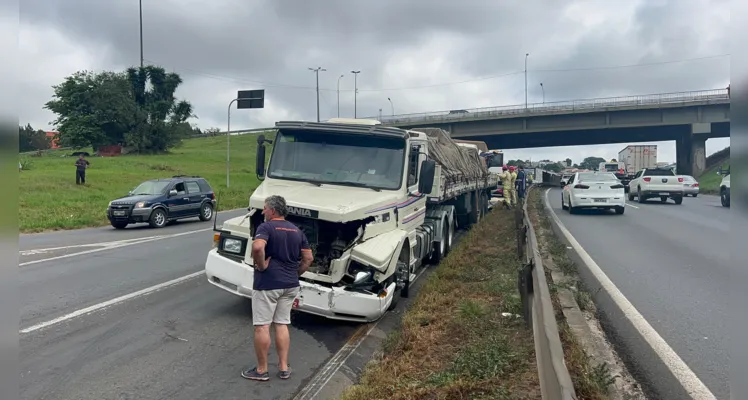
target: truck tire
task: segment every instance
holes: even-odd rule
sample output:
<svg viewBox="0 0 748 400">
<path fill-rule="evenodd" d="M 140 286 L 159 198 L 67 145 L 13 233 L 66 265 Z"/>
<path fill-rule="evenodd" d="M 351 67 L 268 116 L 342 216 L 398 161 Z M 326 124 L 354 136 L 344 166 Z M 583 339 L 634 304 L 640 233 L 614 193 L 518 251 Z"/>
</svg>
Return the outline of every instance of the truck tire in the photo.
<svg viewBox="0 0 748 400">
<path fill-rule="evenodd" d="M 724 207 L 730 207 L 730 198 L 726 188 L 722 187 L 720 191 L 721 205 Z"/>
<path fill-rule="evenodd" d="M 480 196 L 478 191 L 473 191 L 475 192 L 471 192 L 471 198 L 470 202 L 471 206 L 471 209 L 468 215 L 468 223 L 471 227 L 476 224 L 479 223 L 482 218 L 482 212 L 480 208 Z"/>
<path fill-rule="evenodd" d="M 403 246 L 399 255 L 397 263 L 396 273 L 400 274 L 400 278 L 395 278 L 402 280 L 403 287 L 400 290 L 400 296 L 404 298 L 409 298 L 410 276 L 410 272 L 409 268 L 410 264 L 409 259 L 409 243 L 406 241 Z M 393 302 L 395 301 L 394 298 L 397 294 L 396 292 L 393 296 Z"/>
</svg>

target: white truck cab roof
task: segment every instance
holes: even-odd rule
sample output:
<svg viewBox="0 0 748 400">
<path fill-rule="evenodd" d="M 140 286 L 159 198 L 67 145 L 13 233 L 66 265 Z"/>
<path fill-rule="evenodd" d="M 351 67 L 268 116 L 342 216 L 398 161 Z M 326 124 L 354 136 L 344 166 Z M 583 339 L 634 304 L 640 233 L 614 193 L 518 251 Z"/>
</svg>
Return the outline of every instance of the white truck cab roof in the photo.
<svg viewBox="0 0 748 400">
<path fill-rule="evenodd" d="M 331 118 L 325 122 L 332 123 L 348 124 L 365 125 L 381 125 L 380 121 L 372 119 L 366 119 L 344 118 Z"/>
</svg>

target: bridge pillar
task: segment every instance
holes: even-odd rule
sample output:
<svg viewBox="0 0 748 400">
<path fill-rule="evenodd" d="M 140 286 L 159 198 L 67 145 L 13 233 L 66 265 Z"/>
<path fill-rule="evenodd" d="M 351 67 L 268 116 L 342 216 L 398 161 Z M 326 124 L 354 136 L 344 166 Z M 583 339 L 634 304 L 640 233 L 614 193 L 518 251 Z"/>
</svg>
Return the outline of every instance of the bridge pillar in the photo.
<svg viewBox="0 0 748 400">
<path fill-rule="evenodd" d="M 706 161 L 705 144 L 707 139 L 707 135 L 711 132 L 711 123 L 697 123 L 688 126 L 688 131 L 683 133 L 680 139 L 676 140 L 677 173 L 683 175 L 690 175 L 696 177 L 700 176 L 704 171 L 706 167 Z"/>
</svg>

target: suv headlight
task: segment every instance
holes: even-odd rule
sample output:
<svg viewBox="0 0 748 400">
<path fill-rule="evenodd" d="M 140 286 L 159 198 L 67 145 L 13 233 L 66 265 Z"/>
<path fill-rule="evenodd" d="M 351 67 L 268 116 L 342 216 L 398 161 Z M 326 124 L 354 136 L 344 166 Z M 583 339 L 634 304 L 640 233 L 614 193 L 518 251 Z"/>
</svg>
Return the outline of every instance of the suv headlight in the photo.
<svg viewBox="0 0 748 400">
<path fill-rule="evenodd" d="M 135 204 L 135 208 L 145 208 L 146 204 L 146 202 L 139 202 Z"/>
<path fill-rule="evenodd" d="M 223 240 L 223 250 L 227 252 L 238 254 L 241 254 L 242 246 L 242 241 L 237 239 L 227 238 Z"/>
</svg>

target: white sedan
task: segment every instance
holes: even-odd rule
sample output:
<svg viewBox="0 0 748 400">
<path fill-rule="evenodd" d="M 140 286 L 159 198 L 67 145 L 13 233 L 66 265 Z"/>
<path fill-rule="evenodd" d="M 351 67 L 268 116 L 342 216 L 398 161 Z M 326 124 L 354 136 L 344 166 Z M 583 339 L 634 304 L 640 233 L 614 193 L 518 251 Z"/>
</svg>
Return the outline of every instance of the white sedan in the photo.
<svg viewBox="0 0 748 400">
<path fill-rule="evenodd" d="M 567 210 L 573 214 L 578 210 L 584 208 L 611 209 L 615 210 L 616 214 L 623 214 L 625 210 L 625 197 L 623 184 L 617 179 L 613 173 L 596 171 L 594 172 L 578 172 L 572 175 L 563 188 L 561 201 L 562 209 Z"/>
</svg>

